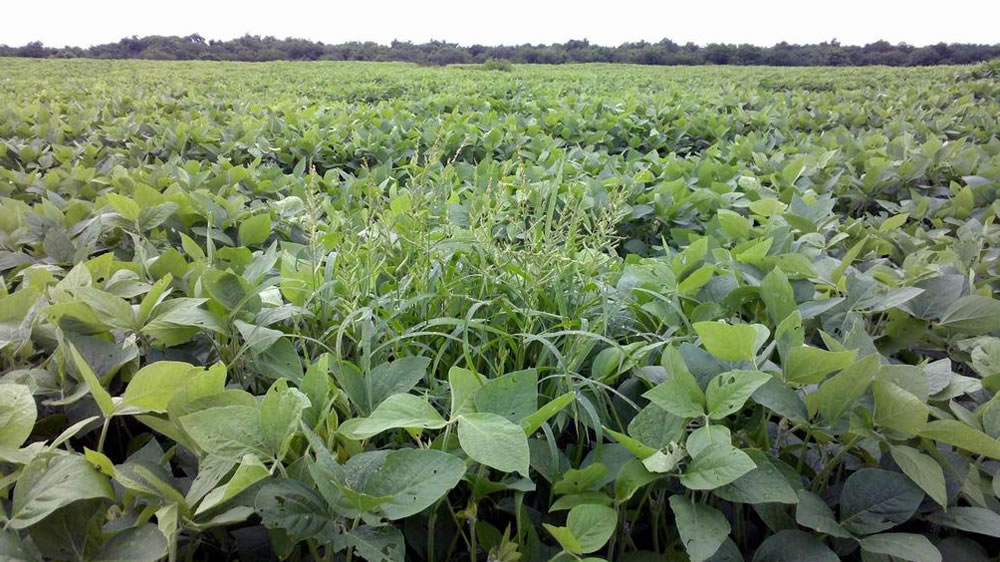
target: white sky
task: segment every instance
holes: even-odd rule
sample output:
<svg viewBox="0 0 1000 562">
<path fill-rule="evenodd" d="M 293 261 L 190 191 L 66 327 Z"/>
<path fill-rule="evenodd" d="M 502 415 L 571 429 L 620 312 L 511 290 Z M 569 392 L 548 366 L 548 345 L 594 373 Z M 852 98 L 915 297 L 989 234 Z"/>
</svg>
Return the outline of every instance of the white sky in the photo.
<svg viewBox="0 0 1000 562">
<path fill-rule="evenodd" d="M 949 0 L 941 3 L 928 0 L 705 0 L 661 1 L 621 0 L 603 1 L 495 0 L 488 2 L 449 0 L 312 0 L 180 0 L 152 2 L 145 0 L 46 0 L 42 3 L 19 0 L 4 0 L 0 9 L 0 44 L 19 45 L 39 39 L 49 46 L 84 46 L 115 41 L 127 35 L 187 35 L 196 32 L 209 39 L 230 39 L 247 33 L 283 37 L 294 36 L 331 43 L 368 39 L 386 44 L 394 39 L 421 42 L 434 38 L 462 44 L 499 44 L 546 43 L 585 38 L 596 44 L 611 45 L 640 40 L 655 42 L 666 36 L 679 43 L 750 43 L 767 46 L 780 42 L 813 43 L 837 38 L 842 44 L 863 44 L 880 39 L 920 46 L 940 42 L 1000 43 L 1000 0 Z"/>
</svg>

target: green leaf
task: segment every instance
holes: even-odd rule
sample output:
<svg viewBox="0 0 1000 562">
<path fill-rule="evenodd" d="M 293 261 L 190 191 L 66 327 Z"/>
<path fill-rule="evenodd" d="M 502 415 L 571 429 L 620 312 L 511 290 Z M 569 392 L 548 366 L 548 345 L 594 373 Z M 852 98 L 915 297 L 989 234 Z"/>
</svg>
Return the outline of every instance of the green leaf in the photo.
<svg viewBox="0 0 1000 562">
<path fill-rule="evenodd" d="M 29 387 L 19 384 L 0 384 L 0 448 L 17 448 L 21 446 L 31 433 L 37 417 L 37 411 L 35 402 Z"/>
<path fill-rule="evenodd" d="M 175 394 L 188 383 L 191 378 L 202 370 L 187 363 L 171 361 L 160 361 L 147 365 L 136 372 L 123 393 L 116 413 L 125 413 L 129 414 L 151 412 L 163 413 L 167 411 L 167 406 Z"/>
<path fill-rule="evenodd" d="M 693 490 L 711 490 L 730 483 L 754 469 L 756 465 L 746 453 L 726 443 L 727 444 L 713 444 L 706 447 L 688 464 L 684 473 L 680 478 L 681 485 Z"/>
<path fill-rule="evenodd" d="M 263 480 L 270 476 L 269 470 L 258 458 L 252 455 L 246 455 L 242 460 L 233 475 L 225 485 L 216 488 L 207 494 L 199 505 L 195 515 L 199 515 L 231 499 L 254 484 Z"/>
<path fill-rule="evenodd" d="M 844 369 L 854 363 L 857 355 L 857 350 L 834 352 L 803 345 L 790 350 L 784 364 L 783 375 L 787 382 L 804 385 L 820 383 L 828 374 Z"/>
<path fill-rule="evenodd" d="M 101 290 L 90 287 L 80 287 L 75 290 L 78 297 L 90 307 L 101 321 L 113 328 L 125 330 L 137 330 L 140 326 L 136 323 L 135 312 L 130 304 L 123 299 Z"/>
<path fill-rule="evenodd" d="M 734 370 L 716 376 L 710 381 L 706 390 L 706 400 L 708 415 L 711 419 L 721 419 L 740 410 L 753 393 L 772 378 L 769 374 L 758 371 Z"/>
<path fill-rule="evenodd" d="M 932 514 L 927 518 L 935 524 L 968 532 L 1000 538 L 1000 515 L 987 509 L 979 507 L 950 507 L 945 511 L 940 511 Z"/>
<path fill-rule="evenodd" d="M 920 432 L 926 423 L 929 413 L 929 409 L 920 399 L 893 383 L 879 380 L 873 382 L 873 392 L 875 404 L 874 422 L 878 426 L 898 431 L 907 435 L 913 436 Z"/>
<path fill-rule="evenodd" d="M 957 300 L 943 314 L 940 322 L 941 326 L 969 335 L 979 335 L 1000 330 L 1000 301 L 981 295 L 968 295 Z"/>
<path fill-rule="evenodd" d="M 526 436 L 521 427 L 498 415 L 487 413 L 474 413 L 461 416 L 458 422 L 458 436 L 461 447 L 473 460 L 505 472 L 518 472 L 525 477 L 529 477 L 529 450 Z"/>
<path fill-rule="evenodd" d="M 847 478 L 842 491 L 840 508 L 841 522 L 844 528 L 858 535 L 877 533 L 908 521 L 916 511 L 924 497 L 924 492 L 902 474 L 874 468 L 865 468 L 857 471 Z"/>
<path fill-rule="evenodd" d="M 283 458 L 289 441 L 296 432 L 300 425 L 303 411 L 310 405 L 308 398 L 301 392 L 294 388 L 289 388 L 286 381 L 282 379 L 273 384 L 260 402 L 260 425 L 263 433 L 262 437 L 273 457 L 277 459 Z"/>
<path fill-rule="evenodd" d="M 595 462 L 579 469 L 570 469 L 565 472 L 560 479 L 553 484 L 553 493 L 561 495 L 585 491 L 593 487 L 607 472 L 607 467 L 599 462 Z"/>
<path fill-rule="evenodd" d="M 132 527 L 117 534 L 109 540 L 91 560 L 95 562 L 156 562 L 167 555 L 168 547 L 167 539 L 155 524 L 148 523 L 139 527 Z"/>
<path fill-rule="evenodd" d="M 801 398 L 798 392 L 788 387 L 777 377 L 772 378 L 756 390 L 751 396 L 752 400 L 770 410 L 776 414 L 798 423 L 806 421 L 809 417 L 805 402 Z"/>
<path fill-rule="evenodd" d="M 758 548 L 753 557 L 752 562 L 839 562 L 839 557 L 815 536 L 798 530 L 781 530 L 766 539 Z"/>
<path fill-rule="evenodd" d="M 727 361 L 754 361 L 757 351 L 766 339 L 767 329 L 760 330 L 756 325 L 740 324 L 732 325 L 719 322 L 697 322 L 692 325 L 706 350 L 715 357 Z M 759 337 L 764 333 L 764 338 Z"/>
<path fill-rule="evenodd" d="M 136 222 L 141 212 L 141 208 L 139 204 L 133 200 L 122 195 L 113 192 L 109 192 L 104 195 L 108 201 L 118 214 L 130 222 Z"/>
<path fill-rule="evenodd" d="M 72 358 L 77 371 L 83 379 L 88 389 L 105 417 L 109 417 L 113 415 L 115 409 L 115 405 L 112 397 L 109 392 L 105 389 L 96 375 L 72 343 L 67 343 L 68 350 Z"/>
<path fill-rule="evenodd" d="M 943 507 L 947 507 L 947 497 L 945 477 L 941 465 L 930 456 L 922 453 L 916 449 L 900 445 L 890 446 L 892 458 L 901 469 L 903 473 L 915 483 L 936 502 Z"/>
<path fill-rule="evenodd" d="M 762 280 L 759 288 L 761 297 L 766 307 L 773 324 L 778 325 L 789 315 L 795 312 L 797 306 L 793 289 L 784 272 L 779 268 L 775 268 Z"/>
<path fill-rule="evenodd" d="M 498 378 L 487 381 L 475 394 L 474 399 L 477 411 L 484 413 L 493 413 L 502 416 L 515 423 L 536 412 L 538 405 L 538 394 L 537 390 L 538 378 L 534 368 L 507 374 Z"/>
<path fill-rule="evenodd" d="M 395 520 L 411 516 L 424 510 L 457 485 L 465 473 L 466 467 L 464 462 L 453 455 L 441 451 L 426 449 L 398 449 L 385 454 L 384 461 L 374 474 L 367 477 L 366 483 L 362 491 L 367 494 L 378 497 L 391 496 L 391 500 L 379 507 L 381 514 L 388 519 Z"/>
<path fill-rule="evenodd" d="M 14 489 L 11 516 L 8 527 L 15 529 L 24 529 L 40 521 L 55 511 L 76 501 L 98 498 L 112 500 L 114 496 L 108 479 L 97 471 L 82 455 L 65 455 L 46 458 L 37 458 L 26 466 Z"/>
<path fill-rule="evenodd" d="M 691 432 L 688 436 L 685 445 L 688 453 L 693 457 L 698 456 L 704 449 L 713 444 L 723 444 L 732 445 L 732 440 L 731 431 L 725 425 L 705 425 Z"/>
<path fill-rule="evenodd" d="M 282 479 L 261 488 L 255 497 L 255 511 L 260 515 L 262 524 L 269 529 L 282 529 L 295 542 L 307 539 L 316 539 L 332 541 L 337 534 L 334 519 L 329 512 L 322 497 L 305 485 L 293 479 Z"/>
<path fill-rule="evenodd" d="M 407 357 L 375 366 L 368 375 L 371 379 L 371 395 L 368 402 L 368 412 L 390 395 L 407 393 L 427 376 L 427 371 L 431 359 L 424 357 Z"/>
<path fill-rule="evenodd" d="M 716 215 L 723 230 L 729 238 L 739 239 L 743 239 L 749 236 L 751 227 L 751 223 L 748 219 L 733 211 L 726 209 L 719 209 Z"/>
<path fill-rule="evenodd" d="M 366 439 L 385 431 L 396 428 L 414 428 L 439 429 L 448 424 L 435 409 L 423 398 L 409 394 L 397 394 L 389 397 L 379 404 L 370 416 L 350 419 L 343 422 L 338 430 L 341 434 L 350 439 Z"/>
<path fill-rule="evenodd" d="M 582 547 L 579 540 L 573 534 L 568 527 L 556 526 L 545 523 L 542 523 L 543 527 L 555 538 L 565 551 L 575 554 L 582 554 Z"/>
<path fill-rule="evenodd" d="M 406 551 L 404 538 L 401 532 L 393 526 L 370 527 L 366 524 L 345 533 L 343 537 L 345 543 L 355 549 L 355 553 L 368 562 L 404 562 Z"/>
<path fill-rule="evenodd" d="M 709 559 L 719 548 L 728 536 L 730 532 L 730 523 L 722 513 L 711 507 L 680 495 L 672 495 L 669 500 L 681 541 L 687 552 L 691 562 L 702 562 Z"/>
<path fill-rule="evenodd" d="M 476 372 L 454 366 L 449 370 L 448 377 L 451 401 L 450 408 L 450 417 L 453 419 L 462 414 L 474 412 L 475 408 L 474 397 L 477 391 L 485 384 L 487 379 Z"/>
<path fill-rule="evenodd" d="M 940 552 L 925 536 L 907 533 L 884 533 L 866 537 L 859 540 L 860 547 L 868 552 L 890 556 L 894 559 L 916 562 L 942 562 L 942 556 Z"/>
<path fill-rule="evenodd" d="M 705 395 L 694 377 L 686 367 L 680 355 L 679 351 L 671 346 L 664 350 L 664 362 L 669 365 L 668 379 L 642 395 L 652 403 L 673 415 L 683 418 L 698 417 L 705 415 Z"/>
<path fill-rule="evenodd" d="M 650 471 L 644 466 L 643 462 L 637 459 L 632 459 L 621 468 L 615 478 L 614 487 L 616 500 L 620 502 L 627 501 L 641 488 L 659 478 L 659 474 Z"/>
<path fill-rule="evenodd" d="M 272 457 L 262 426 L 258 409 L 254 407 L 238 405 L 209 408 L 185 415 L 179 420 L 182 427 L 203 451 L 238 463 L 245 455 L 250 454 L 263 458 Z"/>
<path fill-rule="evenodd" d="M 238 230 L 240 243 L 246 246 L 254 245 L 263 243 L 271 234 L 272 227 L 270 214 L 266 212 L 264 213 L 255 215 L 241 222 Z"/>
<path fill-rule="evenodd" d="M 799 502 L 796 493 L 782 473 L 764 452 L 757 450 L 746 450 L 747 454 L 757 467 L 731 483 L 714 490 L 713 494 L 722 499 L 733 502 L 753 504 L 768 503 L 776 503 L 793 504 Z"/>
<path fill-rule="evenodd" d="M 856 405 L 858 399 L 867 391 L 879 369 L 879 357 L 873 354 L 867 356 L 826 381 L 814 392 L 807 396 L 807 404 L 811 411 L 818 411 L 828 424 L 833 424 L 850 408 Z"/>
<path fill-rule="evenodd" d="M 841 538 L 850 538 L 851 534 L 845 530 L 836 519 L 832 509 L 818 496 L 802 488 L 798 493 L 798 501 L 795 519 L 799 525 L 812 529 L 821 533 Z"/>
<path fill-rule="evenodd" d="M 611 537 L 617 525 L 617 511 L 607 506 L 596 504 L 585 504 L 574 507 L 569 513 L 566 526 L 579 543 L 579 553 L 591 553 L 603 547 Z"/>
<path fill-rule="evenodd" d="M 919 432 L 919 436 L 949 444 L 968 451 L 995 459 L 1000 460 L 1000 442 L 981 431 L 956 420 L 939 420 L 930 422 Z"/>
</svg>

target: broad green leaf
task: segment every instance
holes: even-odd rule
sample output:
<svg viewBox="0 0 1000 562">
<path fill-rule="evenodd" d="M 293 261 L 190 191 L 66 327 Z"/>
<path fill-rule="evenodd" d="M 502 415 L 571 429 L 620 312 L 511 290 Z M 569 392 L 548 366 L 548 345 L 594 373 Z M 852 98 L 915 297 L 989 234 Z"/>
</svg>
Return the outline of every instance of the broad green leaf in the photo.
<svg viewBox="0 0 1000 562">
<path fill-rule="evenodd" d="M 796 312 L 796 303 L 793 289 L 784 272 L 779 268 L 775 268 L 762 280 L 759 288 L 761 298 L 764 302 L 773 325 L 778 325 L 789 315 Z"/>
<path fill-rule="evenodd" d="M 924 492 L 902 474 L 874 468 L 864 468 L 855 472 L 848 477 L 842 490 L 840 507 L 841 523 L 844 528 L 857 535 L 863 535 L 881 532 L 907 521 L 916 511 L 924 497 Z"/>
<path fill-rule="evenodd" d="M 828 424 L 833 424 L 849 409 L 856 405 L 858 399 L 867 391 L 879 370 L 879 360 L 877 355 L 869 355 L 827 380 L 814 392 L 807 396 L 807 404 L 811 411 L 818 411 Z"/>
<path fill-rule="evenodd" d="M 795 491 L 781 472 L 764 452 L 757 450 L 745 450 L 747 454 L 757 467 L 730 483 L 714 490 L 713 494 L 717 497 L 732 502 L 753 504 L 768 503 L 776 503 L 793 504 L 799 502 Z"/>
<path fill-rule="evenodd" d="M 1000 516 L 994 512 L 981 507 L 960 507 L 950 507 L 945 511 L 940 511 L 932 514 L 927 518 L 935 524 L 968 532 L 1000 538 Z"/>
<path fill-rule="evenodd" d="M 98 498 L 112 500 L 114 496 L 108 479 L 97 471 L 80 455 L 66 455 L 47 458 L 37 458 L 26 466 L 13 491 L 13 499 L 9 527 L 15 529 L 23 529 L 40 521 L 58 509 L 77 501 Z"/>
<path fill-rule="evenodd" d="M 458 367 L 453 367 L 449 370 L 448 378 L 450 393 L 450 416 L 453 420 L 460 414 L 475 412 L 474 395 L 485 384 L 487 379 L 476 372 Z"/>
<path fill-rule="evenodd" d="M 798 530 L 781 530 L 763 541 L 754 554 L 752 562 L 839 562 L 839 557 L 814 535 Z"/>
<path fill-rule="evenodd" d="M 21 446 L 31 433 L 37 417 L 37 409 L 29 387 L 19 384 L 0 384 L 0 448 L 17 448 Z"/>
<path fill-rule="evenodd" d="M 132 527 L 117 534 L 109 540 L 91 560 L 95 562 L 154 562 L 166 556 L 168 551 L 168 540 L 155 524 L 148 523 L 139 527 Z"/>
<path fill-rule="evenodd" d="M 261 518 L 261 523 L 268 529 L 281 529 L 293 540 L 317 539 L 331 541 L 337 534 L 334 518 L 320 496 L 310 488 L 294 479 L 282 479 L 262 487 L 258 492 L 255 499 L 255 511 Z"/>
<path fill-rule="evenodd" d="M 80 287 L 75 290 L 77 295 L 91 308 L 101 321 L 113 328 L 125 330 L 135 330 L 140 327 L 136 321 L 135 312 L 130 304 L 123 299 L 101 290 L 90 287 Z"/>
<path fill-rule="evenodd" d="M 848 367 L 854 363 L 857 354 L 856 350 L 837 352 L 828 351 L 808 346 L 800 346 L 791 349 L 785 362 L 783 371 L 784 377 L 787 382 L 803 385 L 819 383 L 829 374 Z"/>
<path fill-rule="evenodd" d="M 551 525 L 547 523 L 542 523 L 543 527 L 554 537 L 562 548 L 566 551 L 575 554 L 582 554 L 582 547 L 579 540 L 573 534 L 568 527 L 558 526 Z"/>
<path fill-rule="evenodd" d="M 860 547 L 868 552 L 890 556 L 894 559 L 903 560 L 911 562 L 942 562 L 942 556 L 940 552 L 925 536 L 908 533 L 883 533 L 866 537 L 859 540 Z"/>
<path fill-rule="evenodd" d="M 368 375 L 371 380 L 371 396 L 369 396 L 369 412 L 389 395 L 407 393 L 427 376 L 427 371 L 431 359 L 424 357 L 407 357 L 381 364 L 373 368 Z"/>
<path fill-rule="evenodd" d="M 831 508 L 818 496 L 802 488 L 798 493 L 798 501 L 795 518 L 799 525 L 812 529 L 821 533 L 841 538 L 850 538 L 851 534 L 843 528 L 837 520 Z"/>
<path fill-rule="evenodd" d="M 279 380 L 270 387 L 260 403 L 260 425 L 263 433 L 262 437 L 273 457 L 280 460 L 284 456 L 288 441 L 295 434 L 301 422 L 303 411 L 310 405 L 307 397 L 297 389 L 289 388 L 285 380 Z"/>
<path fill-rule="evenodd" d="M 140 205 L 135 201 L 122 195 L 113 192 L 109 192 L 103 195 L 119 215 L 131 222 L 137 222 L 141 209 Z"/>
<path fill-rule="evenodd" d="M 711 558 L 716 552 L 728 536 L 730 531 L 730 524 L 724 515 L 716 509 L 702 503 L 698 503 L 681 495 L 672 495 L 669 500 L 670 505 L 680 537 L 691 562 L 702 562 Z"/>
<path fill-rule="evenodd" d="M 354 548 L 356 554 L 368 562 L 404 562 L 406 551 L 403 534 L 393 526 L 384 526 L 374 527 L 363 525 L 344 533 L 343 540 L 347 545 Z"/>
<path fill-rule="evenodd" d="M 191 378 L 202 370 L 187 363 L 171 361 L 160 361 L 147 365 L 135 373 L 122 395 L 121 401 L 118 405 L 118 413 L 132 414 L 137 413 L 156 412 L 161 413 L 166 412 L 169 402 L 178 391 L 188 384 Z"/>
<path fill-rule="evenodd" d="M 363 492 L 373 496 L 392 496 L 391 500 L 379 507 L 380 513 L 389 520 L 396 520 L 411 516 L 422 511 L 431 505 L 459 483 L 466 470 L 465 463 L 453 455 L 441 451 L 425 449 L 399 449 L 387 453 L 381 466 L 376 472 L 368 477 Z"/>
<path fill-rule="evenodd" d="M 180 417 L 180 424 L 185 431 L 203 451 L 238 463 L 246 455 L 251 454 L 261 458 L 271 458 L 272 454 L 264 433 L 258 409 L 254 407 L 238 405 L 208 408 Z"/>
<path fill-rule="evenodd" d="M 685 446 L 689 454 L 693 457 L 698 456 L 702 450 L 713 444 L 732 444 L 732 438 L 730 429 L 723 425 L 705 425 L 691 432 L 686 439 Z"/>
<path fill-rule="evenodd" d="M 370 416 L 350 419 L 343 422 L 338 429 L 341 434 L 351 439 L 366 439 L 385 431 L 396 428 L 414 428 L 439 429 L 448 424 L 435 409 L 423 398 L 409 394 L 397 394 L 389 397 L 377 406 Z"/>
<path fill-rule="evenodd" d="M 898 431 L 911 436 L 917 435 L 925 425 L 929 412 L 928 408 L 920 399 L 893 383 L 879 380 L 873 382 L 873 392 L 875 404 L 874 420 L 876 425 Z"/>
<path fill-rule="evenodd" d="M 603 547 L 611 537 L 617 525 L 617 512 L 613 509 L 604 505 L 586 504 L 572 508 L 569 513 L 566 526 L 579 543 L 580 553 L 591 553 Z"/>
<path fill-rule="evenodd" d="M 801 423 L 807 420 L 809 416 L 805 403 L 798 392 L 787 386 L 777 377 L 772 377 L 750 395 L 752 400 L 770 410 L 777 415 L 787 418 L 792 421 Z"/>
<path fill-rule="evenodd" d="M 628 434 L 646 446 L 657 449 L 665 447 L 672 443 L 680 442 L 685 432 L 686 420 L 670 413 L 655 404 L 650 403 L 636 414 L 629 423 L 627 428 Z"/>
<path fill-rule="evenodd" d="M 495 379 L 489 380 L 475 393 L 474 400 L 477 411 L 484 413 L 492 413 L 503 416 L 512 422 L 517 423 L 522 419 L 536 412 L 538 405 L 538 394 L 537 390 L 538 380 L 537 374 L 534 368 L 522 371 L 514 372 Z"/>
<path fill-rule="evenodd" d="M 659 478 L 659 474 L 650 471 L 644 466 L 643 462 L 637 459 L 632 459 L 619 470 L 614 482 L 615 496 L 616 500 L 620 502 L 629 500 L 641 488 Z"/>
<path fill-rule="evenodd" d="M 719 322 L 697 322 L 692 325 L 706 350 L 714 356 L 725 361 L 754 361 L 757 351 L 763 343 L 760 337 L 761 332 L 754 325 L 744 324 L 733 325 Z"/>
<path fill-rule="evenodd" d="M 944 312 L 940 321 L 941 326 L 969 335 L 979 335 L 1000 330 L 1000 301 L 980 295 L 971 295 L 960 298 L 955 302 Z"/>
<path fill-rule="evenodd" d="M 521 427 L 498 415 L 487 413 L 474 413 L 461 416 L 458 422 L 458 436 L 461 447 L 473 460 L 505 472 L 518 472 L 525 477 L 529 477 L 529 451 L 526 435 Z"/>
<path fill-rule="evenodd" d="M 300 390 L 305 394 L 311 404 L 303 413 L 303 418 L 308 427 L 315 427 L 321 414 L 327 406 L 331 393 L 331 388 L 329 370 L 329 354 L 324 353 L 308 367 L 299 386 Z"/>
<path fill-rule="evenodd" d="M 262 213 L 241 221 L 238 230 L 240 243 L 246 246 L 261 244 L 271 235 L 271 219 L 269 213 Z"/>
<path fill-rule="evenodd" d="M 730 483 L 754 469 L 756 465 L 747 454 L 729 444 L 713 444 L 700 451 L 698 456 L 694 457 L 688 465 L 680 479 L 681 484 L 692 490 L 711 490 Z"/>
<path fill-rule="evenodd" d="M 718 375 L 711 380 L 706 390 L 706 404 L 709 418 L 717 420 L 721 419 L 740 410 L 753 393 L 772 378 L 769 374 L 758 371 L 735 370 Z"/>
<path fill-rule="evenodd" d="M 266 466 L 256 457 L 252 455 L 246 455 L 241 461 L 233 475 L 225 485 L 216 488 L 207 494 L 199 505 L 196 514 L 197 515 L 224 503 L 256 483 L 269 477 L 270 473 Z"/>
<path fill-rule="evenodd" d="M 669 347 L 664 350 L 664 362 L 668 369 L 668 379 L 642 395 L 651 402 L 671 414 L 682 418 L 699 417 L 705 415 L 705 395 L 694 376 L 690 373 L 676 348 Z"/>
<path fill-rule="evenodd" d="M 595 462 L 579 469 L 570 469 L 566 471 L 560 479 L 553 484 L 553 493 L 561 495 L 585 491 L 592 488 L 607 472 L 607 467 L 599 462 Z"/>
<path fill-rule="evenodd" d="M 1000 442 L 985 433 L 956 420 L 938 420 L 927 423 L 919 432 L 919 436 L 943 442 L 968 451 L 995 459 L 1000 460 Z"/>
<path fill-rule="evenodd" d="M 930 456 L 910 447 L 901 445 L 892 445 L 890 449 L 892 458 L 904 473 L 936 502 L 943 507 L 947 507 L 947 497 L 945 477 L 941 465 Z"/>
</svg>

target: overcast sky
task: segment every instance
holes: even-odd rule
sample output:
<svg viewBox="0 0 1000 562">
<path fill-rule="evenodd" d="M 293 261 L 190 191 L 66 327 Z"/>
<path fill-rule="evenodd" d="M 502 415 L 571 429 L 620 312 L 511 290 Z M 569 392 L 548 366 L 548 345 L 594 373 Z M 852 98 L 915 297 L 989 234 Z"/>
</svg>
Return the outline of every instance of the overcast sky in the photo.
<svg viewBox="0 0 1000 562">
<path fill-rule="evenodd" d="M 387 43 L 394 39 L 418 42 L 439 39 L 464 45 L 546 43 L 585 38 L 594 43 L 612 46 L 628 41 L 671 39 L 680 43 L 750 43 L 767 46 L 780 42 L 811 43 L 835 39 L 844 44 L 862 45 L 880 39 L 920 46 L 940 42 L 1000 43 L 1000 0 L 949 0 L 941 3 L 924 0 L 717 0 L 653 1 L 625 0 L 600 1 L 498 0 L 487 2 L 451 0 L 348 0 L 309 1 L 301 0 L 181 0 L 150 2 L 146 0 L 46 0 L 40 3 L 21 0 L 3 0 L 0 9 L 0 44 L 17 45 L 39 40 L 50 46 L 84 46 L 115 41 L 127 35 L 188 35 L 196 32 L 209 39 L 230 39 L 247 33 L 283 37 L 294 36 L 331 43 L 366 40 Z"/>
</svg>

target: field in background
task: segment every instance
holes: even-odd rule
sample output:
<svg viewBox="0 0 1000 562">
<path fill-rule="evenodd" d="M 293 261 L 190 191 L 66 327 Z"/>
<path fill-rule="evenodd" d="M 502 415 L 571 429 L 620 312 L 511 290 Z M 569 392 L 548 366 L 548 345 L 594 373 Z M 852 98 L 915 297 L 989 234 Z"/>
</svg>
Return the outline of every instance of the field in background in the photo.
<svg viewBox="0 0 1000 562">
<path fill-rule="evenodd" d="M 15 559 L 126 560 L 577 560 L 986 560 L 1000 552 L 1000 337 L 998 190 L 1000 186 L 1000 84 L 982 67 L 888 68 L 646 67 L 591 65 L 426 68 L 390 63 L 175 63 L 1 59 L 0 69 L 0 549 Z"/>
</svg>

